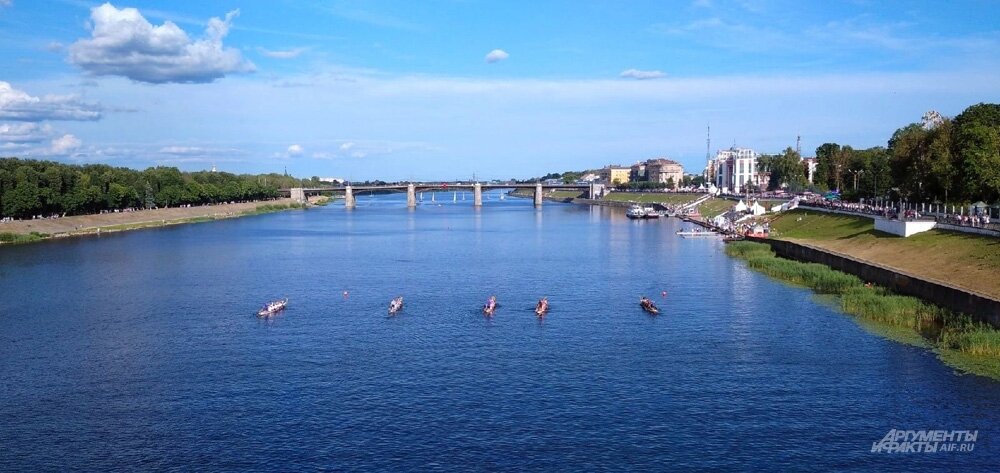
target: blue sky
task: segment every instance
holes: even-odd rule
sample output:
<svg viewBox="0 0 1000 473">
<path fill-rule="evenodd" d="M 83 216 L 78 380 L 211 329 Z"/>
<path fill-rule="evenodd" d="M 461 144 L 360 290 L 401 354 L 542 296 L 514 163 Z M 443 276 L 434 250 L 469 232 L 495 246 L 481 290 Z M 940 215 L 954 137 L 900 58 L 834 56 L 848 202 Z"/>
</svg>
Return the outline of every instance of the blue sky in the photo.
<svg viewBox="0 0 1000 473">
<path fill-rule="evenodd" d="M 698 173 L 704 165 L 706 125 L 712 125 L 712 150 L 736 145 L 777 153 L 801 135 L 804 155 L 828 140 L 860 147 L 883 145 L 896 128 L 918 120 L 929 109 L 952 117 L 974 102 L 1000 102 L 1000 3 L 991 1 L 879 1 L 807 2 L 759 0 L 486 2 L 473 0 L 411 1 L 280 1 L 120 2 L 0 0 L 0 154 L 134 167 L 169 164 L 189 171 L 216 167 L 233 172 L 282 172 L 354 179 L 421 180 L 524 177 L 667 156 Z"/>
</svg>

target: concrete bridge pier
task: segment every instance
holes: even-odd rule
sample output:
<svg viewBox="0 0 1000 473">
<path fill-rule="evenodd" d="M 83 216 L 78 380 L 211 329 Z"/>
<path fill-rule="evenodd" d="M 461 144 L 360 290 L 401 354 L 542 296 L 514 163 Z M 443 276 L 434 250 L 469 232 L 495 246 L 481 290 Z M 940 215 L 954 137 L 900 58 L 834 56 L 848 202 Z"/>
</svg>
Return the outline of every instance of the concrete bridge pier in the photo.
<svg viewBox="0 0 1000 473">
<path fill-rule="evenodd" d="M 474 207 L 482 207 L 482 188 L 480 183 L 476 182 L 473 187 L 474 189 Z"/>
<path fill-rule="evenodd" d="M 352 186 L 345 186 L 345 208 L 352 209 L 356 207 L 356 201 L 354 196 Z"/>
<path fill-rule="evenodd" d="M 538 207 L 542 206 L 543 192 L 542 183 L 539 181 L 536 185 L 534 195 L 534 207 Z"/>
<path fill-rule="evenodd" d="M 410 183 L 407 187 L 407 206 L 411 208 L 416 207 L 416 201 L 415 188 L 414 184 Z"/>
</svg>

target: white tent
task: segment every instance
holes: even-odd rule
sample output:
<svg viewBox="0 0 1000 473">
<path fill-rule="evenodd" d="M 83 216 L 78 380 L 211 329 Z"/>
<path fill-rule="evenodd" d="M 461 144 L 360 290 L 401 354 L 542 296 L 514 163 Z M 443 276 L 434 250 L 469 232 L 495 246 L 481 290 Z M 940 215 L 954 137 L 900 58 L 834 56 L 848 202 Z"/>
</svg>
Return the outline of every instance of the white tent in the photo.
<svg viewBox="0 0 1000 473">
<path fill-rule="evenodd" d="M 734 211 L 739 212 L 747 211 L 749 209 L 748 208 L 745 203 L 741 200 L 740 200 L 737 205 L 733 208 Z"/>
<path fill-rule="evenodd" d="M 757 202 L 755 201 L 749 209 L 752 214 L 756 216 L 766 214 L 767 210 Z"/>
</svg>

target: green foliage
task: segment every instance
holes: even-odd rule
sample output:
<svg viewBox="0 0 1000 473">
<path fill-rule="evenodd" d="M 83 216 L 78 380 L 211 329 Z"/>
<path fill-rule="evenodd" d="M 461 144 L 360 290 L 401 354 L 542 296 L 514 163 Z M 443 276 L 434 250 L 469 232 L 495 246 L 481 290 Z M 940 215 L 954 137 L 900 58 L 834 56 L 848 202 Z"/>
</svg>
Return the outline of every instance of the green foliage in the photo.
<svg viewBox="0 0 1000 473">
<path fill-rule="evenodd" d="M 12 244 L 29 243 L 38 241 L 49 238 L 49 234 L 38 232 L 32 232 L 29 234 L 21 234 L 9 232 L 0 233 L 0 243 L 5 244 Z"/>
<path fill-rule="evenodd" d="M 1000 199 L 1000 104 L 989 104 L 981 103 L 968 108 L 955 118 L 951 142 L 952 146 L 951 154 L 955 157 L 955 168 L 966 199 L 970 201 L 979 200 L 994 202 Z"/>
<path fill-rule="evenodd" d="M 154 167 L 141 171 L 98 164 L 72 165 L 48 161 L 1 158 L 0 163 L 0 217 L 29 218 L 36 215 L 72 215 L 98 213 L 103 210 L 164 206 L 272 199 L 278 197 L 278 187 L 318 184 L 275 174 L 261 176 L 237 175 L 221 172 L 183 172 L 171 167 Z"/>
<path fill-rule="evenodd" d="M 801 189 L 806 183 L 806 177 L 805 168 L 798 152 L 789 147 L 780 155 L 764 155 L 758 158 L 758 172 L 770 172 L 770 178 L 768 184 L 768 190 L 774 190 L 784 187 L 794 190 Z"/>
</svg>

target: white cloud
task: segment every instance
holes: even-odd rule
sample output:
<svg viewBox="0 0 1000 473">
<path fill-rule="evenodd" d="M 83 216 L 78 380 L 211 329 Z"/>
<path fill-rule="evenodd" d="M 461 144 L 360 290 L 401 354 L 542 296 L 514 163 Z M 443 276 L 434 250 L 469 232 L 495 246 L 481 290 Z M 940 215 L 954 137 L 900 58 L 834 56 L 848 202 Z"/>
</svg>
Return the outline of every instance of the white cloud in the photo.
<svg viewBox="0 0 1000 473">
<path fill-rule="evenodd" d="M 37 143 L 49 139 L 54 133 L 52 127 L 47 124 L 42 125 L 37 123 L 26 123 L 8 124 L 4 123 L 0 125 L 0 142 L 5 143 Z"/>
<path fill-rule="evenodd" d="M 50 154 L 59 156 L 68 155 L 79 149 L 82 145 L 82 141 L 71 134 L 67 134 L 53 140 L 52 141 L 49 151 Z"/>
<path fill-rule="evenodd" d="M 0 0 L 0 6 L 4 6 L 4 7 L 13 5 L 12 4 L 12 0 Z"/>
<path fill-rule="evenodd" d="M 292 157 L 301 155 L 304 151 L 303 147 L 298 144 L 292 144 L 287 148 L 286 152 L 287 156 Z"/>
<path fill-rule="evenodd" d="M 620 77 L 641 80 L 655 79 L 665 77 L 664 73 L 658 70 L 645 71 L 636 69 L 628 69 L 620 73 Z"/>
<path fill-rule="evenodd" d="M 269 58 L 282 59 L 292 59 L 297 57 L 303 53 L 307 48 L 294 48 L 286 50 L 270 50 L 258 47 L 257 49 L 259 53 Z"/>
<path fill-rule="evenodd" d="M 75 96 L 48 95 L 41 97 L 32 96 L 25 92 L 14 88 L 9 83 L 0 81 L 0 119 L 23 121 L 64 120 L 96 120 L 101 118 L 100 108 L 97 104 L 85 103 Z"/>
<path fill-rule="evenodd" d="M 152 26 L 136 8 L 117 9 L 108 2 L 91 10 L 92 38 L 75 41 L 69 48 L 69 61 L 93 74 L 123 76 L 136 81 L 151 83 L 201 83 L 213 81 L 230 73 L 251 72 L 255 70 L 254 65 L 243 58 L 238 50 L 224 47 L 222 42 L 239 10 L 234 10 L 226 14 L 225 19 L 210 18 L 202 39 L 193 40 L 173 22 L 165 21 L 161 26 Z"/>
<path fill-rule="evenodd" d="M 355 146 L 355 142 L 346 142 L 342 144 L 341 144 L 339 148 L 340 150 L 345 151 L 349 150 Z"/>
<path fill-rule="evenodd" d="M 503 50 L 499 49 L 494 49 L 488 53 L 485 57 L 485 61 L 488 63 L 495 63 L 507 59 L 509 56 L 509 54 Z"/>
</svg>

